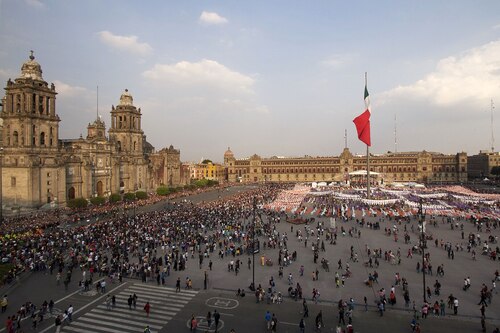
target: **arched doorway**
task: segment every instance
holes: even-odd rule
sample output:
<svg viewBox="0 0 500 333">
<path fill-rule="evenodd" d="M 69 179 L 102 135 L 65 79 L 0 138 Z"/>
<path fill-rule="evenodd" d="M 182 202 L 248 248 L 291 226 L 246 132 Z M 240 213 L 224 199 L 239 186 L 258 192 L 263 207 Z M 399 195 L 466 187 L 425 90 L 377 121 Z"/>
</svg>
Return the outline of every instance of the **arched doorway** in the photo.
<svg viewBox="0 0 500 333">
<path fill-rule="evenodd" d="M 75 189 L 76 188 L 72 187 L 68 190 L 68 199 L 70 200 L 75 199 Z"/>
<path fill-rule="evenodd" d="M 103 194 L 103 185 L 102 181 L 98 181 L 97 184 L 97 194 L 98 196 L 102 196 Z"/>
<path fill-rule="evenodd" d="M 125 185 L 123 181 L 120 181 L 120 193 L 124 193 Z"/>
</svg>

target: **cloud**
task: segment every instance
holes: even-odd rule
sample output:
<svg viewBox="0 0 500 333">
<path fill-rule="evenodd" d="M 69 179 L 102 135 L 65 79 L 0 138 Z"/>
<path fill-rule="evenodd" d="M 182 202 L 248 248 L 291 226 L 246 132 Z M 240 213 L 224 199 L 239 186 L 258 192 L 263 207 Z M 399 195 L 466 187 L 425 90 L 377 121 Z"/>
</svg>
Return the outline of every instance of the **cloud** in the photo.
<svg viewBox="0 0 500 333">
<path fill-rule="evenodd" d="M 4 83 L 3 81 L 8 81 L 6 80 L 10 77 L 11 79 L 13 76 L 11 72 L 0 68 L 0 78 L 2 81 L 2 83 Z"/>
<path fill-rule="evenodd" d="M 229 109 L 235 110 L 239 110 L 247 113 L 268 114 L 269 112 L 269 108 L 265 105 L 251 105 L 247 103 L 248 102 L 243 100 L 237 99 L 222 99 L 220 103 Z"/>
<path fill-rule="evenodd" d="M 227 19 L 214 12 L 211 12 L 203 11 L 200 16 L 199 18 L 199 22 L 203 24 L 210 25 L 223 25 L 227 23 L 228 21 Z"/>
<path fill-rule="evenodd" d="M 68 84 L 61 81 L 55 80 L 54 84 L 59 95 L 59 97 L 66 98 L 70 98 L 77 97 L 83 94 L 87 94 L 88 90 L 85 88 L 77 86 L 72 86 Z"/>
<path fill-rule="evenodd" d="M 117 49 L 126 51 L 143 56 L 146 56 L 152 53 L 153 49 L 148 43 L 138 43 L 138 37 L 133 35 L 129 36 L 125 36 L 115 35 L 108 31 L 102 31 L 97 33 L 103 43 L 109 46 Z"/>
<path fill-rule="evenodd" d="M 321 65 L 335 69 L 337 69 L 343 67 L 351 62 L 354 57 L 357 57 L 357 55 L 349 54 L 334 54 L 328 58 L 322 61 L 321 60 Z"/>
<path fill-rule="evenodd" d="M 492 27 L 493 30 L 497 30 L 500 29 L 500 24 L 497 24 L 493 26 Z"/>
<path fill-rule="evenodd" d="M 439 61 L 434 71 L 411 85 L 401 86 L 396 87 L 380 95 L 381 102 L 385 103 L 402 99 L 414 99 L 424 101 L 433 105 L 443 107 L 449 107 L 463 104 L 482 105 L 493 96 L 497 96 L 500 89 L 500 41 L 495 41 L 466 51 L 455 56 L 450 56 Z"/>
<path fill-rule="evenodd" d="M 30 6 L 32 7 L 39 8 L 44 8 L 45 6 L 45 4 L 40 0 L 25 0 L 25 3 Z"/>
<path fill-rule="evenodd" d="M 144 77 L 151 80 L 162 81 L 166 81 L 187 86 L 204 86 L 208 88 L 215 88 L 224 91 L 247 94 L 254 94 L 253 87 L 255 80 L 251 77 L 232 70 L 214 60 L 204 59 L 198 62 L 193 62 L 183 61 L 173 64 L 157 64 L 151 69 L 143 73 Z"/>
</svg>

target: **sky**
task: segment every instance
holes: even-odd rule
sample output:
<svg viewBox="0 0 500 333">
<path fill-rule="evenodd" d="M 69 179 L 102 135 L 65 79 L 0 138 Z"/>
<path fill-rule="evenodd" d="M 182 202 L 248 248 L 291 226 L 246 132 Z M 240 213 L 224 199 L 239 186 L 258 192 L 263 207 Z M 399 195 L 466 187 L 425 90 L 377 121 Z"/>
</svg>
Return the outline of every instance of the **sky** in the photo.
<svg viewBox="0 0 500 333">
<path fill-rule="evenodd" d="M 276 0 L 232 1 L 186 0 L 182 1 L 66 0 L 0 0 L 0 80 L 4 88 L 8 79 L 18 77 L 31 49 L 42 67 L 44 80 L 56 85 L 61 140 L 86 135 L 86 125 L 95 120 L 97 108 L 109 128 L 111 105 L 117 105 L 124 89 L 128 89 L 142 113 L 142 126 L 148 140 L 157 150 L 171 145 L 181 150 L 181 161 L 199 161 L 206 158 L 221 162 L 225 151 L 229 146 L 237 158 L 245 158 L 255 153 L 263 157 L 278 156 L 338 156 L 346 144 L 344 137 L 347 130 L 347 145 L 353 153 L 366 154 L 366 147 L 358 139 L 352 119 L 364 111 L 363 97 L 366 71 L 372 108 L 371 129 L 372 153 L 384 153 L 388 151 L 433 151 L 451 154 L 464 151 L 471 155 L 490 148 L 494 132 L 496 152 L 500 143 L 500 1 L 304 1 Z M 493 109 L 493 131 L 491 124 L 491 99 L 497 107 Z"/>
</svg>

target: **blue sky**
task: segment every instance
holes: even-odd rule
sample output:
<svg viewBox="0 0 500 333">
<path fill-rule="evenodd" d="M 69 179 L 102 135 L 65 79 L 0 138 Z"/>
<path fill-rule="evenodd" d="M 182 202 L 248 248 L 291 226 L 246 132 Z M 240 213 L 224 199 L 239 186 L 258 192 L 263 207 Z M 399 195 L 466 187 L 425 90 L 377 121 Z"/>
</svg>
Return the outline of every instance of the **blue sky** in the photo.
<svg viewBox="0 0 500 333">
<path fill-rule="evenodd" d="M 99 110 L 108 125 L 111 105 L 115 105 L 126 87 L 143 113 L 143 129 L 149 141 L 158 149 L 171 145 L 181 149 L 181 160 L 197 161 L 204 157 L 219 161 L 229 145 L 238 158 L 256 153 L 263 156 L 328 156 L 340 154 L 344 146 L 344 130 L 347 129 L 348 147 L 355 153 L 365 153 L 365 147 L 357 139 L 352 119 L 363 111 L 364 72 L 368 72 L 368 86 L 372 103 L 372 153 L 394 151 L 394 118 L 397 117 L 398 151 L 424 150 L 451 153 L 462 151 L 472 154 L 491 146 L 490 99 L 496 101 L 495 123 L 496 151 L 500 144 L 500 6 L 497 1 L 134 1 L 89 1 L 0 0 L 0 79 L 5 87 L 6 79 L 17 77 L 31 49 L 42 67 L 45 81 L 55 82 L 58 93 L 57 111 L 61 118 L 60 138 L 73 138 L 86 133 L 86 125 L 96 118 L 96 86 L 99 85 Z"/>
</svg>

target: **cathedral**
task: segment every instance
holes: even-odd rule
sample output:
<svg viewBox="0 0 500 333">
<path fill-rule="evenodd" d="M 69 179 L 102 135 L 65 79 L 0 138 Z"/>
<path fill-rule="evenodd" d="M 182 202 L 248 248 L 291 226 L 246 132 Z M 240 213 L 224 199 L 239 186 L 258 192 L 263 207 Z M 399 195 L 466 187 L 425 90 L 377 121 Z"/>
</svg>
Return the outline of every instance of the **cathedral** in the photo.
<svg viewBox="0 0 500 333">
<path fill-rule="evenodd" d="M 147 141 L 141 126 L 141 109 L 134 106 L 132 95 L 125 89 L 120 98 L 118 105 L 111 107 L 111 125 L 107 133 L 104 121 L 98 116 L 93 123 L 88 124 L 86 137 L 81 136 L 75 139 L 59 139 L 59 117 L 56 110 L 56 100 L 57 92 L 54 84 L 49 84 L 43 79 L 41 66 L 35 59 L 32 52 L 28 60 L 22 66 L 20 76 L 13 81 L 9 79 L 5 88 L 1 112 L 2 128 L 0 148 L 1 190 L 2 208 L 7 210 L 13 207 L 39 208 L 47 204 L 58 205 L 65 205 L 67 201 L 76 198 L 106 197 L 113 193 L 123 193 L 139 191 L 151 191 L 163 184 L 174 187 L 181 185 L 181 173 L 180 151 L 171 146 L 158 152 Z"/>
</svg>

